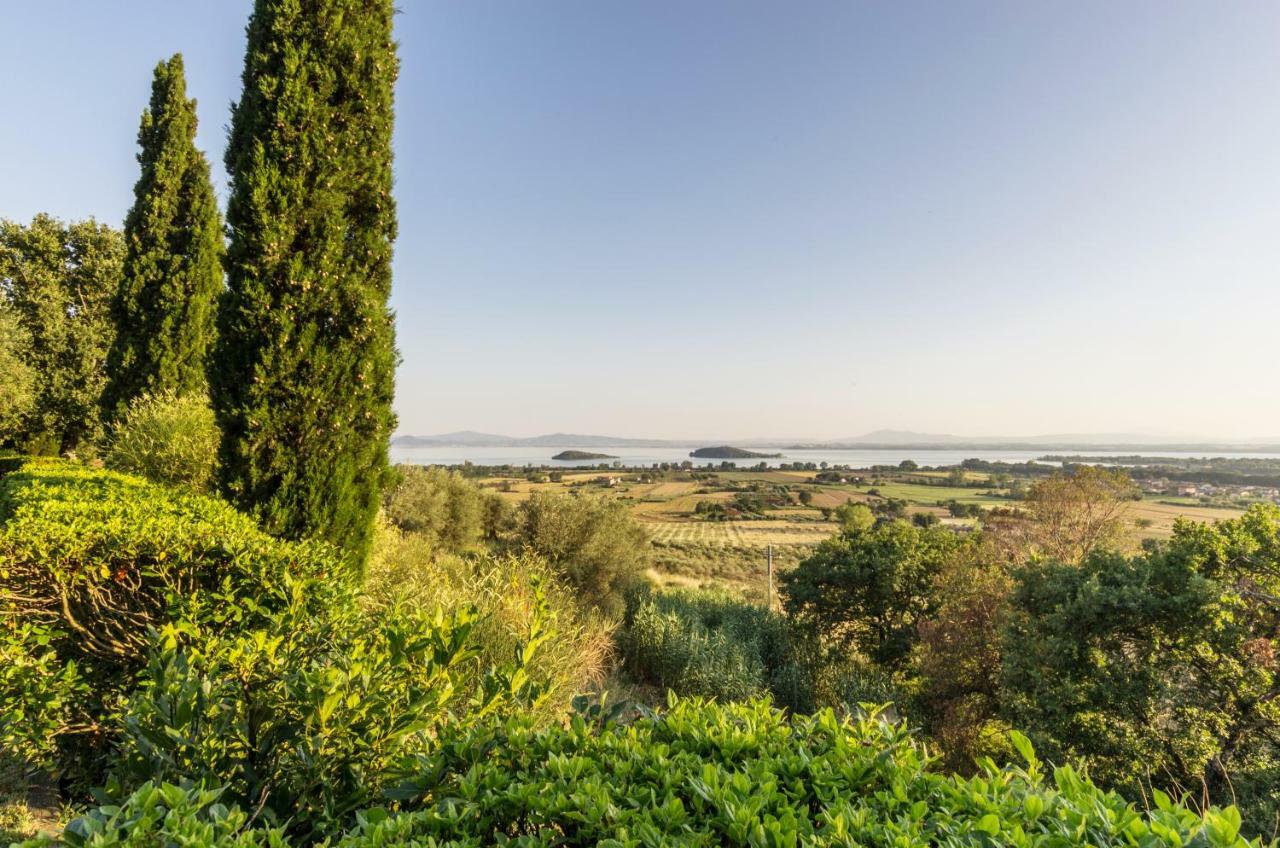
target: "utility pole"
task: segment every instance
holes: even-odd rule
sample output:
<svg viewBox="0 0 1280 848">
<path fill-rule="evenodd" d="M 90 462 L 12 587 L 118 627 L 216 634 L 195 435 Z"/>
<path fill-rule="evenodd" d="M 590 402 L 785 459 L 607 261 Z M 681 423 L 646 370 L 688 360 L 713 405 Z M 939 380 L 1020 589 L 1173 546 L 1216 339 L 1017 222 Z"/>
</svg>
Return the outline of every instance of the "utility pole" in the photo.
<svg viewBox="0 0 1280 848">
<path fill-rule="evenodd" d="M 772 610 L 774 589 L 773 590 L 774 576 L 773 555 L 772 544 L 767 546 L 768 563 L 767 570 L 767 579 L 768 583 L 767 594 L 767 609 Z"/>
</svg>

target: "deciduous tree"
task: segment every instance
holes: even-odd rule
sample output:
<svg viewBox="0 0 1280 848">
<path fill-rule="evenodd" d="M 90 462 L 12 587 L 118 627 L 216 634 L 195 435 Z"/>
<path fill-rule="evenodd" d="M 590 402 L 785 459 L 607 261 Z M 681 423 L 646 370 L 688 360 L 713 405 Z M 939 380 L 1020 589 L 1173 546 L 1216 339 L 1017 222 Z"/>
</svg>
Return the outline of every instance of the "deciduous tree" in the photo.
<svg viewBox="0 0 1280 848">
<path fill-rule="evenodd" d="M 0 296 L 9 304 L 29 341 L 23 357 L 36 376 L 34 398 L 20 437 L 30 449 L 69 453 L 93 441 L 100 432 L 99 402 L 104 380 L 103 364 L 114 333 L 107 308 L 119 282 L 124 249 L 120 232 L 91 220 L 67 224 L 40 213 L 27 225 L 0 220 Z"/>
<path fill-rule="evenodd" d="M 35 395 L 35 371 L 27 362 L 30 344 L 29 335 L 20 322 L 17 313 L 0 297 L 0 446 L 11 445 L 21 436 L 23 426 L 34 405 Z"/>
<path fill-rule="evenodd" d="M 1209 525 L 1180 522 L 1169 545 L 1136 557 L 1095 551 L 1080 566 L 1038 561 L 1017 571 L 1008 624 L 1004 629 L 1001 698 L 1007 718 L 1031 734 L 1051 757 L 1083 760 L 1098 780 L 1136 792 L 1141 786 L 1176 787 L 1196 794 L 1202 803 L 1240 802 L 1252 814 L 1255 827 L 1269 831 L 1280 803 L 1280 669 L 1277 659 L 1277 636 L 1280 631 L 1280 509 L 1257 506 L 1240 519 Z"/>
<path fill-rule="evenodd" d="M 989 527 L 1013 560 L 1034 556 L 1067 564 L 1081 564 L 1093 551 L 1117 547 L 1123 542 L 1125 513 L 1129 504 L 1138 494 L 1125 471 L 1082 466 L 1067 473 L 1059 472 L 1032 485 L 1026 494 L 1021 510 L 1023 516 L 1014 520 L 992 520 Z"/>
<path fill-rule="evenodd" d="M 848 531 L 820 544 L 815 552 L 794 570 L 782 575 L 786 610 L 801 628 L 841 649 L 855 649 L 869 659 L 893 668 L 906 657 L 916 637 L 916 626 L 935 610 L 934 579 L 963 541 L 945 528 L 920 528 L 903 521 L 885 521 L 869 529 Z"/>
</svg>

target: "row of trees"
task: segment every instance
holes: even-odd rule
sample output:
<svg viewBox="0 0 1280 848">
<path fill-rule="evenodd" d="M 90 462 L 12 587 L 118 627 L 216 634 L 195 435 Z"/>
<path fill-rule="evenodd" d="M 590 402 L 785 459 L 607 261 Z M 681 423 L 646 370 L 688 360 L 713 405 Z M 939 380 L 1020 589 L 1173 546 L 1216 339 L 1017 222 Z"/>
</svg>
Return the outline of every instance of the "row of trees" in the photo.
<svg viewBox="0 0 1280 848">
<path fill-rule="evenodd" d="M 398 71 L 390 1 L 336 0 L 313 4 L 257 0 L 248 29 L 242 96 L 234 107 L 225 162 L 231 180 L 225 234 L 206 158 L 196 146 L 196 102 L 187 97 L 182 57 L 159 63 L 138 137 L 140 175 L 122 233 L 92 220 L 68 224 L 40 214 L 28 226 L 6 221 L 0 227 L 0 441 L 37 453 L 74 453 L 90 447 L 143 396 L 209 397 L 221 432 L 217 481 L 223 494 L 277 535 L 328 539 L 363 562 L 387 467 L 396 356 L 389 298 L 396 222 L 392 188 L 393 85 Z"/>
</svg>

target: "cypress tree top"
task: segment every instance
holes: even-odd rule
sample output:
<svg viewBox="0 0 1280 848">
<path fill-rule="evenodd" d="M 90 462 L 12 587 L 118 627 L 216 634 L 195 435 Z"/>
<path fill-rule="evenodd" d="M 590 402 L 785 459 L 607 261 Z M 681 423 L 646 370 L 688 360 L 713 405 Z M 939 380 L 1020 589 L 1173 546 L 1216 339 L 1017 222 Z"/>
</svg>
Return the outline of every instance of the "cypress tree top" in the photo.
<svg viewBox="0 0 1280 848">
<path fill-rule="evenodd" d="M 221 480 L 225 495 L 257 515 L 269 531 L 291 537 L 318 536 L 344 547 L 358 563 L 364 558 L 386 468 L 396 361 L 392 316 L 387 305 L 396 222 L 391 194 L 393 91 L 398 65 L 391 35 L 393 8 L 390 0 L 257 0 L 248 28 L 242 97 L 234 110 L 226 163 L 232 181 L 229 207 L 228 294 L 220 311 L 218 351 L 211 376 L 215 407 L 222 429 Z"/>
<path fill-rule="evenodd" d="M 207 159 L 195 146 L 197 123 L 195 101 L 187 98 L 182 56 L 178 54 L 156 65 L 149 108 L 143 113 L 139 135 L 141 175 L 135 187 L 135 201 L 125 221 L 126 254 L 122 282 L 111 307 L 117 333 L 107 363 L 108 382 L 101 402 L 108 422 L 121 414 L 132 399 L 144 393 L 203 394 L 206 390 L 206 357 L 214 338 L 216 302 L 222 288 L 223 232 Z"/>
</svg>

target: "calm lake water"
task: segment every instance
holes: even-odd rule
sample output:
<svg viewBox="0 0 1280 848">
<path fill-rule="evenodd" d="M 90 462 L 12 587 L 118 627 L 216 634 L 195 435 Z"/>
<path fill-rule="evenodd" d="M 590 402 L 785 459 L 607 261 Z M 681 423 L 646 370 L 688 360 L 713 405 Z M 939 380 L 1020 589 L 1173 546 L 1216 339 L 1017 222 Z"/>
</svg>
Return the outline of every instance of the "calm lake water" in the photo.
<svg viewBox="0 0 1280 848">
<path fill-rule="evenodd" d="M 601 448 L 576 448 L 585 451 L 611 454 L 616 460 L 556 461 L 551 457 L 568 448 L 427 446 L 422 448 L 392 445 L 391 449 L 392 461 L 424 465 L 459 465 L 469 462 L 479 465 L 541 466 L 572 468 L 618 463 L 624 466 L 647 466 L 661 462 L 678 463 L 689 459 L 699 466 L 708 464 L 719 465 L 721 460 L 692 459 L 689 454 L 693 447 Z M 897 449 L 791 450 L 777 448 L 752 448 L 758 452 L 783 453 L 783 458 L 733 460 L 741 467 L 749 467 L 762 461 L 774 467 L 784 463 L 823 463 L 861 468 L 877 465 L 894 465 L 909 459 L 922 466 L 941 466 L 954 465 L 970 458 L 996 462 L 1021 463 L 1038 460 L 1046 451 L 1010 450 Z M 1210 455 L 1231 458 L 1280 458 L 1280 453 L 1237 453 L 1223 452 Z M 1203 452 L 1157 451 L 1144 454 L 1181 458 L 1205 457 Z M 1132 450 L 1120 451 L 1088 451 L 1090 456 L 1125 456 L 1135 454 Z"/>
</svg>

